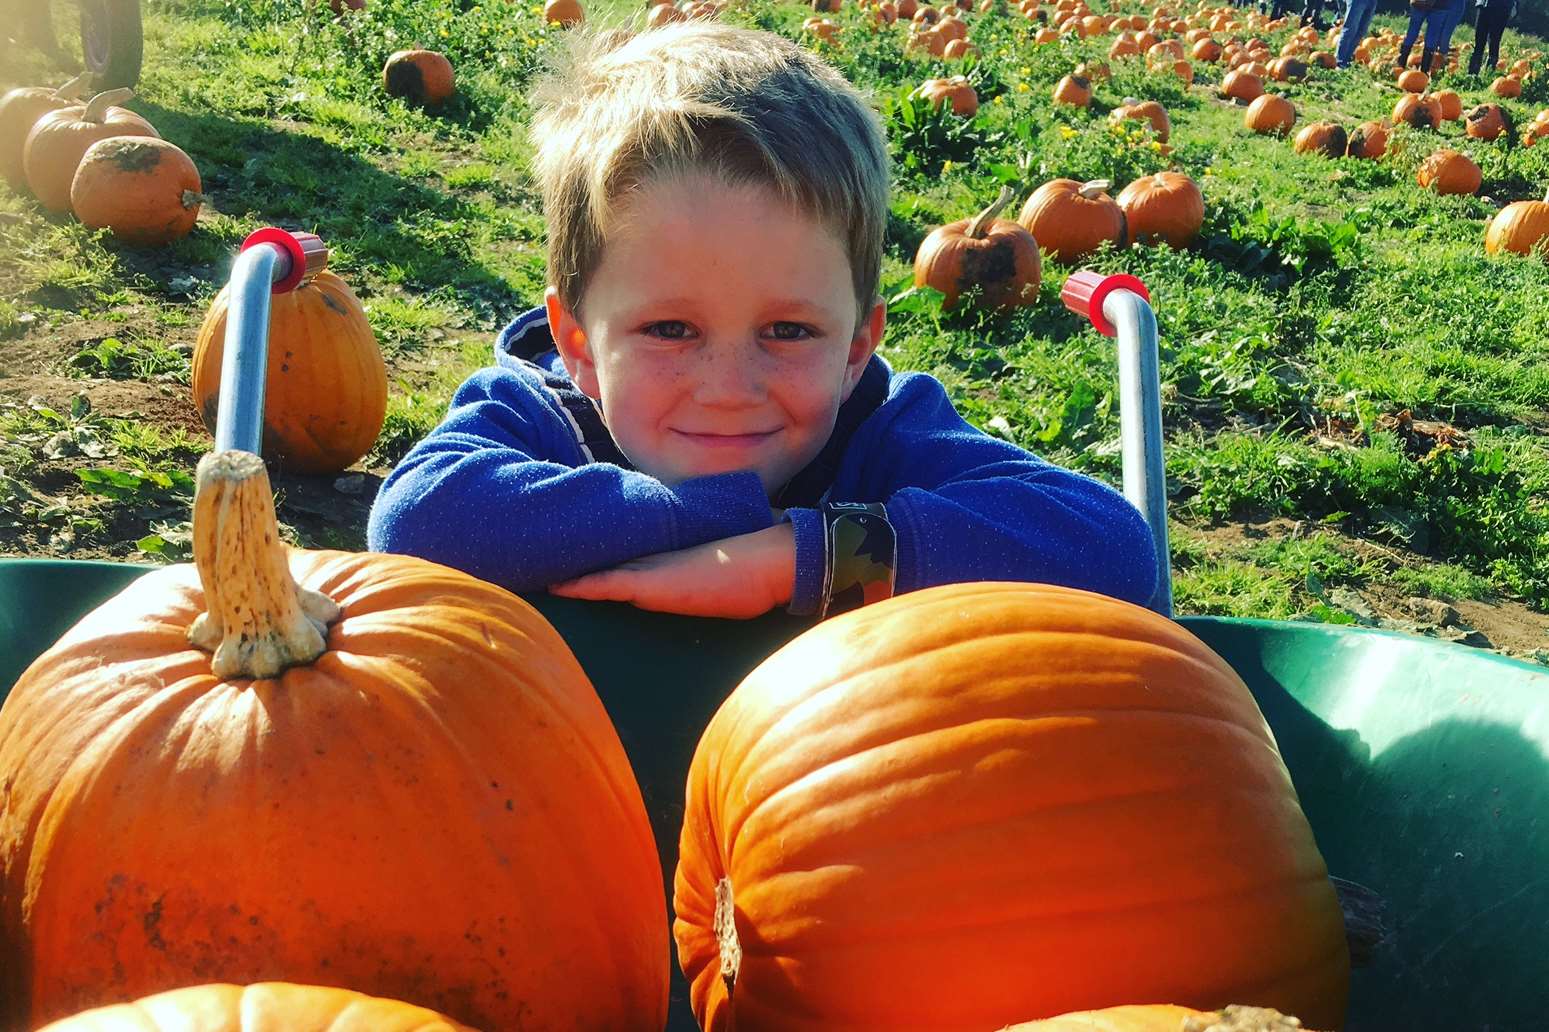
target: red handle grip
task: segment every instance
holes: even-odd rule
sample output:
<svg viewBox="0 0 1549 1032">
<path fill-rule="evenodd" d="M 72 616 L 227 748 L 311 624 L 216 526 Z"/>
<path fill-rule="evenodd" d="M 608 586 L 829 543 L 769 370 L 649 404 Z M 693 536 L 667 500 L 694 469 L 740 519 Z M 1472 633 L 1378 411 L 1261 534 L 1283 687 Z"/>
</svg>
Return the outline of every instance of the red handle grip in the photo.
<svg viewBox="0 0 1549 1032">
<path fill-rule="evenodd" d="M 1072 274 L 1066 281 L 1060 297 L 1068 309 L 1088 318 L 1099 332 L 1110 337 L 1116 336 L 1116 330 L 1104 316 L 1102 310 L 1103 302 L 1108 294 L 1117 289 L 1127 289 L 1137 293 L 1149 303 L 1149 293 L 1144 283 L 1134 276 L 1126 274 L 1105 275 L 1091 270 L 1082 270 Z"/>
<path fill-rule="evenodd" d="M 273 245 L 283 252 L 289 264 L 287 272 L 272 285 L 272 294 L 285 293 L 311 279 L 326 268 L 330 250 L 317 235 L 304 232 L 288 231 L 275 227 L 268 227 L 254 232 L 245 239 L 239 250 L 266 243 Z"/>
</svg>

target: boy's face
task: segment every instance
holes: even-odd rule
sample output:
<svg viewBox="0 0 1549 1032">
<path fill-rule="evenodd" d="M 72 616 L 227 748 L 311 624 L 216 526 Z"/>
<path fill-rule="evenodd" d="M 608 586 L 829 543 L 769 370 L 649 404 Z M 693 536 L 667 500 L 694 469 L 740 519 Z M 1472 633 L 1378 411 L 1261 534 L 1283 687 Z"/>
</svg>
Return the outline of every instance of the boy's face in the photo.
<svg viewBox="0 0 1549 1032">
<path fill-rule="evenodd" d="M 835 233 L 760 186 L 734 187 L 709 176 L 664 179 L 642 187 L 622 209 L 586 291 L 581 315 L 565 307 L 551 287 L 546 299 L 551 328 L 566 368 L 581 391 L 599 400 L 612 437 L 635 467 L 669 484 L 697 476 L 743 470 L 757 471 L 770 497 L 816 456 L 832 432 L 838 407 L 849 395 L 881 338 L 885 317 L 882 303 L 858 313 L 847 252 Z"/>
</svg>

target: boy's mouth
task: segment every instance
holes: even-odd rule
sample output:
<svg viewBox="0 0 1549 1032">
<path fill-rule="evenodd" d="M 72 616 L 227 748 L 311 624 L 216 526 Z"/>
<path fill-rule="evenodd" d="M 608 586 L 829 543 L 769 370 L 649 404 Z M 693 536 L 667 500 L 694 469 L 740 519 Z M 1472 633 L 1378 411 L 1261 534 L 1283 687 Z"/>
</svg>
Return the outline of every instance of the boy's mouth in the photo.
<svg viewBox="0 0 1549 1032">
<path fill-rule="evenodd" d="M 768 440 L 780 431 L 776 430 L 761 432 L 733 434 L 713 433 L 697 433 L 674 429 L 675 433 L 692 443 L 705 447 L 718 449 L 751 447 Z"/>
</svg>

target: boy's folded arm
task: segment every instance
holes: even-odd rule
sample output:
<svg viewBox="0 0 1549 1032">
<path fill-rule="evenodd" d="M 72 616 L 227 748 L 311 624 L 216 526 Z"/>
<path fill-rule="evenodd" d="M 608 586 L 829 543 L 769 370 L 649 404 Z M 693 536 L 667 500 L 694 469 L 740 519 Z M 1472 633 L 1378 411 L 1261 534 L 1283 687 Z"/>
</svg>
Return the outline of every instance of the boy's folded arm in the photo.
<svg viewBox="0 0 1549 1032">
<path fill-rule="evenodd" d="M 646 555 L 676 550 L 770 526 L 771 512 L 757 474 L 733 473 L 689 479 L 670 487 L 648 475 L 607 463 L 584 461 L 568 422 L 541 397 L 540 388 L 508 370 L 486 370 L 474 376 L 458 390 L 446 421 L 412 449 L 381 487 L 368 522 L 368 548 L 410 554 L 452 566 L 517 591 L 534 590 Z"/>
</svg>

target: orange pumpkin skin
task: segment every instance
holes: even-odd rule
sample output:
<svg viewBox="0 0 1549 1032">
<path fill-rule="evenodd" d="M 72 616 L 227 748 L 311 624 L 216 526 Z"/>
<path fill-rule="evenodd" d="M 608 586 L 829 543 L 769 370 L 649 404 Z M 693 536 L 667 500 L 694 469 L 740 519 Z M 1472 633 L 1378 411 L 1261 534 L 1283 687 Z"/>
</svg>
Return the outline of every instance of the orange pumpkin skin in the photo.
<svg viewBox="0 0 1549 1032">
<path fill-rule="evenodd" d="M 1293 146 L 1296 153 L 1317 154 L 1332 158 L 1344 156 L 1348 145 L 1348 137 L 1342 126 L 1329 122 L 1317 122 L 1306 125 L 1296 136 Z"/>
<path fill-rule="evenodd" d="M 1397 77 L 1397 85 L 1404 91 L 1414 93 L 1424 93 L 1429 85 L 1429 76 L 1424 72 L 1417 69 L 1408 69 L 1400 72 Z"/>
<path fill-rule="evenodd" d="M 1521 80 L 1513 76 L 1503 76 L 1495 80 L 1490 87 L 1492 93 L 1502 98 L 1512 98 L 1519 97 L 1521 93 Z"/>
<path fill-rule="evenodd" d="M 953 307 L 961 295 L 976 286 L 981 289 L 984 306 L 995 308 L 1011 308 L 1035 303 L 1041 282 L 1041 258 L 1036 240 L 1019 223 L 996 217 L 1009 198 L 1004 190 L 1001 199 L 978 216 L 935 228 L 921 243 L 914 261 L 914 286 L 929 286 L 944 294 L 943 307 Z"/>
<path fill-rule="evenodd" d="M 272 296 L 263 435 L 263 452 L 297 473 L 329 473 L 341 471 L 365 455 L 375 442 L 385 418 L 387 391 L 386 367 L 360 303 L 344 280 L 326 271 L 291 292 Z M 229 285 L 216 296 L 199 330 L 192 361 L 193 400 L 209 430 L 214 433 L 218 412 L 219 385 L 229 301 Z"/>
<path fill-rule="evenodd" d="M 1125 1005 L 1094 1011 L 1083 1011 L 1011 1026 L 1001 1032 L 1232 1032 L 1305 1032 L 1302 1023 L 1269 1010 L 1228 1006 L 1221 1012 L 1207 1012 L 1171 1005 Z"/>
<path fill-rule="evenodd" d="M 1202 195 L 1198 187 L 1189 176 L 1176 172 L 1162 172 L 1132 181 L 1120 194 L 1117 200 L 1126 217 L 1130 243 L 1158 238 L 1175 248 L 1185 248 L 1197 237 L 1203 225 L 1204 207 Z"/>
<path fill-rule="evenodd" d="M 57 90 L 37 87 L 21 87 L 10 90 L 0 97 L 0 174 L 11 188 L 19 192 L 27 188 L 24 161 L 24 150 L 27 137 L 38 120 L 46 113 L 74 105 L 77 83 L 73 82 Z"/>
<path fill-rule="evenodd" d="M 1442 120 L 1442 109 L 1440 103 L 1435 96 L 1428 94 L 1414 94 L 1406 93 L 1396 102 L 1392 115 L 1393 124 L 1405 123 L 1415 128 L 1438 129 Z"/>
<path fill-rule="evenodd" d="M 100 95 L 87 105 L 75 105 L 47 113 L 40 117 L 29 134 L 24 151 L 24 163 L 27 182 L 39 202 L 51 211 L 65 212 L 70 210 L 70 191 L 75 173 L 85 152 L 98 140 L 119 136 L 159 137 L 157 131 L 145 120 L 131 111 L 100 102 L 104 95 Z"/>
<path fill-rule="evenodd" d="M 1487 229 L 1485 243 L 1487 254 L 1498 254 L 1507 252 L 1525 255 L 1543 251 L 1543 242 L 1549 234 L 1549 204 L 1544 201 L 1518 201 L 1509 204 L 1494 216 Z"/>
<path fill-rule="evenodd" d="M 1469 110 L 1464 117 L 1466 134 L 1470 137 L 1487 141 L 1492 141 L 1504 134 L 1510 134 L 1512 130 L 1512 122 L 1506 111 L 1496 104 L 1480 104 Z"/>
<path fill-rule="evenodd" d="M 1264 94 L 1261 78 L 1240 68 L 1233 70 L 1223 77 L 1220 88 L 1222 96 L 1249 104 Z"/>
<path fill-rule="evenodd" d="M 328 629 L 323 657 L 264 680 L 217 678 L 210 654 L 188 644 L 187 632 L 209 598 L 189 563 L 154 570 L 86 617 L 24 673 L 0 713 L 0 766 L 7 788 L 5 823 L 0 828 L 0 1000 L 10 1001 L 0 1028 L 29 1028 L 94 1007 L 201 981 L 343 983 L 370 995 L 415 1002 L 485 1029 L 663 1028 L 666 1016 L 668 957 L 661 869 L 640 791 L 606 712 L 568 648 L 549 624 L 517 596 L 449 568 L 403 556 L 294 550 L 280 560 L 300 585 L 331 598 L 344 612 Z"/>
<path fill-rule="evenodd" d="M 1385 155 L 1389 129 L 1380 121 L 1369 121 L 1362 124 L 1350 134 L 1346 150 L 1347 156 L 1375 160 Z"/>
<path fill-rule="evenodd" d="M 543 16 L 546 23 L 557 23 L 563 26 L 568 27 L 584 22 L 585 15 L 579 0 L 548 0 L 544 7 Z"/>
<path fill-rule="evenodd" d="M 109 228 L 117 239 L 136 246 L 160 246 L 185 236 L 193 228 L 202 202 L 200 174 L 189 156 L 174 144 L 152 137 L 114 137 L 95 142 L 84 154 L 71 186 L 71 206 L 82 223 L 91 228 Z"/>
<path fill-rule="evenodd" d="M 244 986 L 222 983 L 192 986 L 159 993 L 137 1001 L 91 1010 L 46 1026 L 41 1032 L 278 1032 L 282 1029 L 292 1032 L 477 1032 L 435 1012 L 415 1005 L 369 996 L 346 989 L 267 981 Z"/>
<path fill-rule="evenodd" d="M 1106 241 L 1122 246 L 1127 238 L 1124 212 L 1105 191 L 1109 184 L 1096 181 L 1084 184 L 1072 179 L 1057 179 L 1039 186 L 1024 204 L 1017 221 L 1034 236 L 1041 250 L 1050 252 L 1061 263 L 1072 263 L 1094 252 Z"/>
<path fill-rule="evenodd" d="M 1131 98 L 1119 107 L 1110 112 L 1109 121 L 1116 124 L 1126 119 L 1137 119 L 1149 122 L 1158 142 L 1166 143 L 1170 135 L 1170 118 L 1164 106 L 1155 100 L 1136 101 Z"/>
<path fill-rule="evenodd" d="M 694 1010 L 706 1032 L 1002 1028 L 1004 1024 L 1132 999 L 1175 998 L 1198 1007 L 1243 995 L 1329 1028 L 1342 1021 L 1349 976 L 1342 915 L 1291 783 L 1253 698 L 1227 665 L 1179 626 L 1145 609 L 1086 592 L 1035 584 L 973 583 L 926 589 L 865 607 L 818 625 L 769 658 L 733 692 L 706 728 L 692 764 L 675 890 L 675 935 Z M 715 917 L 729 917 L 741 954 L 729 993 Z"/>
<path fill-rule="evenodd" d="M 1454 150 L 1443 148 L 1426 158 L 1417 169 L 1417 181 L 1421 187 L 1433 190 L 1439 194 L 1472 194 L 1477 192 L 1482 184 L 1482 171 L 1469 157 Z"/>
<path fill-rule="evenodd" d="M 455 78 L 452 66 L 443 54 L 426 50 L 403 50 L 392 53 L 384 65 L 383 78 L 384 88 L 389 95 L 402 98 L 414 104 L 426 107 L 436 107 L 446 102 L 455 93 Z"/>
<path fill-rule="evenodd" d="M 1281 135 L 1288 132 L 1294 124 L 1296 117 L 1295 107 L 1282 95 L 1265 93 L 1258 97 L 1250 103 L 1244 114 L 1244 125 L 1255 133 Z"/>
<path fill-rule="evenodd" d="M 1442 90 L 1433 95 L 1439 106 L 1441 119 L 1445 121 L 1457 120 L 1462 117 L 1462 101 L 1460 95 L 1452 90 Z"/>
<path fill-rule="evenodd" d="M 978 100 L 976 92 L 963 76 L 955 76 L 945 79 L 926 79 L 916 91 L 934 108 L 940 108 L 944 103 L 949 105 L 953 113 L 962 117 L 971 118 L 978 112 Z M 934 52 L 940 57 L 944 53 L 944 44 L 939 36 L 933 36 L 938 45 Z"/>
<path fill-rule="evenodd" d="M 1087 107 L 1091 99 L 1090 81 L 1083 77 L 1074 75 L 1066 75 L 1057 83 L 1053 93 L 1053 100 L 1057 103 L 1073 106 Z"/>
</svg>

